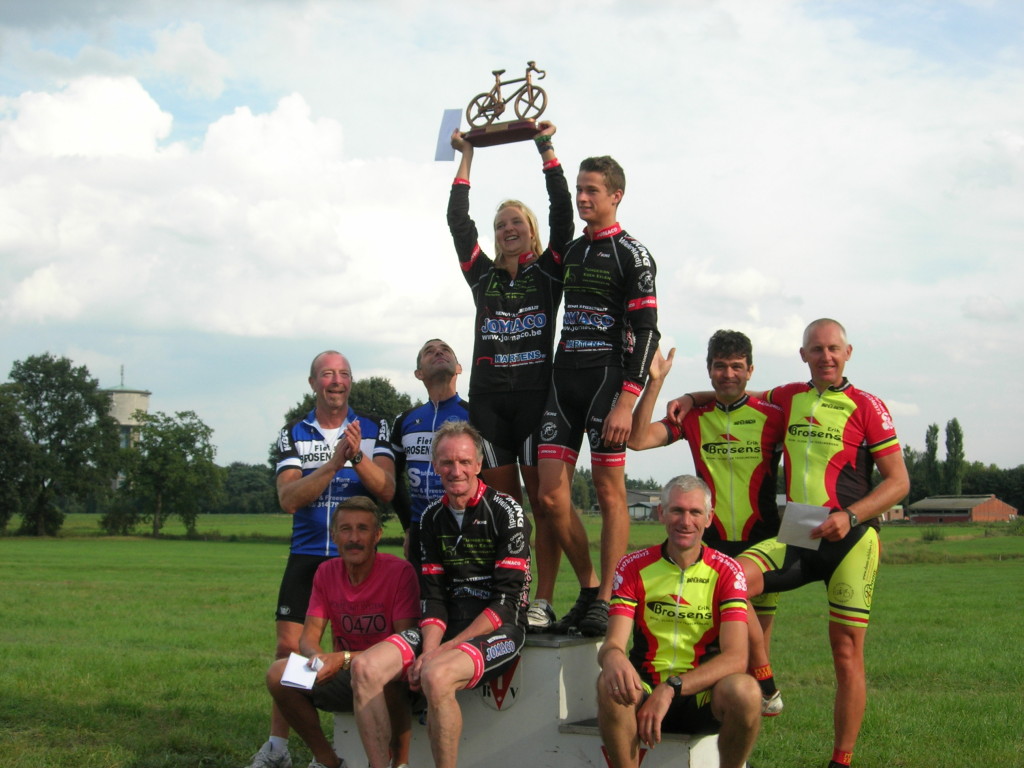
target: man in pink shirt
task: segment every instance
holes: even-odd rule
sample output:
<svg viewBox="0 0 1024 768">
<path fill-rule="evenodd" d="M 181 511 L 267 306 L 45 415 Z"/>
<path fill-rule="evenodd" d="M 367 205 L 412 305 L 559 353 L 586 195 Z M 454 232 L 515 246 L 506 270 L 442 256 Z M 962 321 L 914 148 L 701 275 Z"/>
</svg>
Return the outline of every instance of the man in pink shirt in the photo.
<svg viewBox="0 0 1024 768">
<path fill-rule="evenodd" d="M 324 562 L 317 570 L 299 644 L 299 652 L 310 659 L 310 665 L 322 663 L 312 690 L 290 687 L 280 682 L 288 659 L 275 660 L 267 674 L 267 688 L 290 725 L 312 751 L 314 759 L 309 768 L 343 768 L 347 765 L 334 751 L 320 725 L 318 710 L 349 713 L 353 708 L 350 666 L 354 657 L 390 635 L 416 626 L 420 616 L 418 579 L 410 562 L 376 550 L 383 531 L 377 504 L 363 495 L 342 501 L 335 510 L 331 523 L 331 532 L 341 557 Z M 385 689 L 393 735 L 391 746 L 393 765 L 400 766 L 408 762 L 410 735 L 410 708 L 404 683 L 396 683 Z M 320 642 L 330 621 L 333 652 L 323 652 Z"/>
</svg>

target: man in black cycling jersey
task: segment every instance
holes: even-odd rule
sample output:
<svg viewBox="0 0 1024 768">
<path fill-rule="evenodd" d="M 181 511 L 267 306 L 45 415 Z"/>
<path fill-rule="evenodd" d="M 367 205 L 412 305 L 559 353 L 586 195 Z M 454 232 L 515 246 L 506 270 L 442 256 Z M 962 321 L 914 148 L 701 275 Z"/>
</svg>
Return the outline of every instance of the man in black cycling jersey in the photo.
<svg viewBox="0 0 1024 768">
<path fill-rule="evenodd" d="M 390 722 L 383 692 L 385 684 L 405 678 L 412 689 L 422 689 L 428 704 L 431 747 L 436 767 L 455 767 L 463 722 L 455 691 L 474 687 L 498 677 L 515 664 L 524 643 L 530 576 L 529 526 L 519 505 L 511 497 L 489 488 L 478 477 L 483 458 L 482 437 L 468 422 L 446 422 L 436 433 L 433 445 L 434 467 L 441 478 L 446 494 L 427 508 L 421 519 L 421 594 L 423 615 L 418 628 L 392 635 L 352 661 L 356 719 L 371 768 L 389 767 Z"/>
<path fill-rule="evenodd" d="M 660 336 L 657 329 L 656 267 L 648 250 L 617 223 L 617 207 L 624 193 L 625 177 L 620 165 L 609 156 L 584 159 L 575 183 L 578 215 L 587 223 L 583 236 L 570 243 L 564 258 L 564 302 L 563 325 L 554 363 L 552 384 L 541 426 L 539 451 L 540 507 L 534 514 L 546 516 L 579 581 L 580 594 L 572 609 L 551 628 L 558 632 L 579 631 L 585 635 L 600 636 L 605 632 L 615 566 L 628 546 L 629 524 L 625 485 L 625 445 L 630 433 L 633 406 L 641 391 Z M 586 533 L 572 506 L 570 494 L 573 474 L 584 435 L 589 441 L 594 483 L 602 515 L 600 583 L 591 561 Z M 546 571 L 558 564 L 538 559 L 538 598 L 549 599 L 540 589 L 553 590 L 554 577 Z"/>
</svg>

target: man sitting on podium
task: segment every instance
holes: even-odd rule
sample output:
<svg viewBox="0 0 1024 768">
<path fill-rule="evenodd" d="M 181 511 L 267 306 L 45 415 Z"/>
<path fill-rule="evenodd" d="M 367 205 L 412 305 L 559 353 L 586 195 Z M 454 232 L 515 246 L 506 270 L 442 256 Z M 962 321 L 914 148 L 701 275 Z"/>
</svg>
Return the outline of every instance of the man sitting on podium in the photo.
<svg viewBox="0 0 1024 768">
<path fill-rule="evenodd" d="M 660 742 L 662 732 L 717 733 L 721 768 L 742 768 L 752 750 L 761 724 L 761 694 L 757 681 L 746 672 L 748 658 L 746 584 L 741 567 L 733 559 L 702 544 L 702 534 L 712 518 L 711 491 L 701 479 L 684 475 L 671 480 L 662 491 L 659 514 L 668 535 L 664 543 L 623 556 L 616 570 L 607 634 L 597 656 L 602 671 L 598 679 L 598 719 L 603 742 L 612 768 L 638 767 L 641 742 L 651 748 Z M 626 651 L 632 631 L 632 650 Z"/>
</svg>

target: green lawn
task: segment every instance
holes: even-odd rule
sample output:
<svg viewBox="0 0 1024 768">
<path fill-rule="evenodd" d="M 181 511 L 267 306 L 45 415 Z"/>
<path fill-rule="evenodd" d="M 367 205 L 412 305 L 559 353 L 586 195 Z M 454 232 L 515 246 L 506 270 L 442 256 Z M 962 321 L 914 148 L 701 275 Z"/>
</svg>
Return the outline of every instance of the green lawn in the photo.
<svg viewBox="0 0 1024 768">
<path fill-rule="evenodd" d="M 247 535 L 287 538 L 289 519 L 225 516 L 201 520 L 199 532 L 239 538 L 238 542 L 99 538 L 88 531 L 88 516 L 74 516 L 61 539 L 0 538 L 1 615 L 0 636 L 0 763 L 7 768 L 162 768 L 241 766 L 266 736 L 269 706 L 261 678 L 273 652 L 273 600 L 288 551 L 285 544 L 247 541 Z M 1024 752 L 1024 675 L 1017 650 L 1024 593 L 1024 536 L 985 535 L 984 528 L 945 529 L 943 539 L 923 542 L 921 529 L 890 527 L 884 532 L 885 547 L 868 641 L 869 706 L 856 757 L 857 766 L 925 768 L 1021 765 Z M 805 768 L 823 765 L 830 751 L 833 679 L 827 643 L 823 588 L 814 584 L 783 597 L 773 644 L 773 663 L 787 704 L 783 716 L 767 721 L 752 762 L 759 768 Z M 637 524 L 630 536 L 637 547 L 661 539 L 659 526 Z M 567 607 L 576 593 L 564 563 L 558 602 Z M 905 564 L 887 561 L 919 550 L 925 561 Z M 296 766 L 310 758 L 293 739 Z"/>
</svg>

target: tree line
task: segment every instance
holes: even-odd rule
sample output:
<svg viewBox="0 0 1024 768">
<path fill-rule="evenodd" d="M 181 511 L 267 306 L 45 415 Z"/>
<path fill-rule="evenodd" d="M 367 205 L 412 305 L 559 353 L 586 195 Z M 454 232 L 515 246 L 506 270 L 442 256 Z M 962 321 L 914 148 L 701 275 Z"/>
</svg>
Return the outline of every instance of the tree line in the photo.
<svg viewBox="0 0 1024 768">
<path fill-rule="evenodd" d="M 0 532 L 4 532 L 15 515 L 22 517 L 17 533 L 31 535 L 57 535 L 67 512 L 96 512 L 100 526 L 110 534 L 130 534 L 144 526 L 157 536 L 170 516 L 178 516 L 192 535 L 200 514 L 237 513 L 258 514 L 279 512 L 274 479 L 275 443 L 269 445 L 267 463 L 216 465 L 212 430 L 191 410 L 172 414 L 136 412 L 131 446 L 122 445 L 121 429 L 110 414 L 110 396 L 84 366 L 75 366 L 69 359 L 45 353 L 14 362 L 7 382 L 0 385 Z M 937 494 L 993 494 L 1019 509 L 1024 508 L 1024 464 L 1010 470 L 965 460 L 963 430 L 955 417 L 945 425 L 945 460 L 938 460 L 939 426 L 933 423 L 926 431 L 924 452 L 905 445 L 904 454 L 911 480 L 911 491 L 906 503 Z M 358 412 L 390 424 L 399 413 L 418 404 L 381 376 L 354 381 L 349 401 Z M 589 468 L 579 468 L 573 477 L 572 498 L 575 507 L 588 512 L 597 500 Z M 308 393 L 284 414 L 283 423 L 299 418 L 314 408 L 313 393 Z M 627 477 L 627 488 L 658 490 L 661 484 L 653 478 L 639 480 Z"/>
<path fill-rule="evenodd" d="M 938 459 L 938 452 L 940 429 L 938 424 L 930 424 L 925 433 L 925 451 L 919 451 L 906 444 L 903 449 L 905 461 L 911 481 L 911 491 L 905 503 L 910 504 L 926 497 L 940 495 L 982 495 L 993 494 L 1003 501 L 1019 510 L 1024 510 L 1024 465 L 1006 469 L 1000 468 L 993 464 L 986 465 L 981 462 L 969 462 L 965 459 L 963 430 L 957 419 L 953 418 L 946 424 L 944 434 L 945 460 Z"/>
<path fill-rule="evenodd" d="M 68 512 L 96 512 L 99 525 L 109 534 L 130 534 L 144 526 L 157 536 L 169 518 L 176 515 L 193 535 L 201 513 L 279 513 L 274 476 L 275 444 L 271 444 L 267 464 L 232 463 L 224 468 L 216 464 L 212 430 L 194 411 L 135 413 L 130 442 L 122 440 L 122 429 L 110 414 L 111 397 L 84 366 L 75 366 L 71 360 L 46 353 L 14 362 L 7 382 L 0 385 L 0 530 L 4 533 L 13 517 L 22 516 L 17 533 L 29 535 L 57 535 Z M 386 378 L 372 377 L 354 382 L 349 401 L 361 414 L 388 421 L 415 404 L 408 395 L 398 393 Z M 302 417 L 314 407 L 313 394 L 309 393 L 284 414 L 284 422 Z"/>
</svg>

